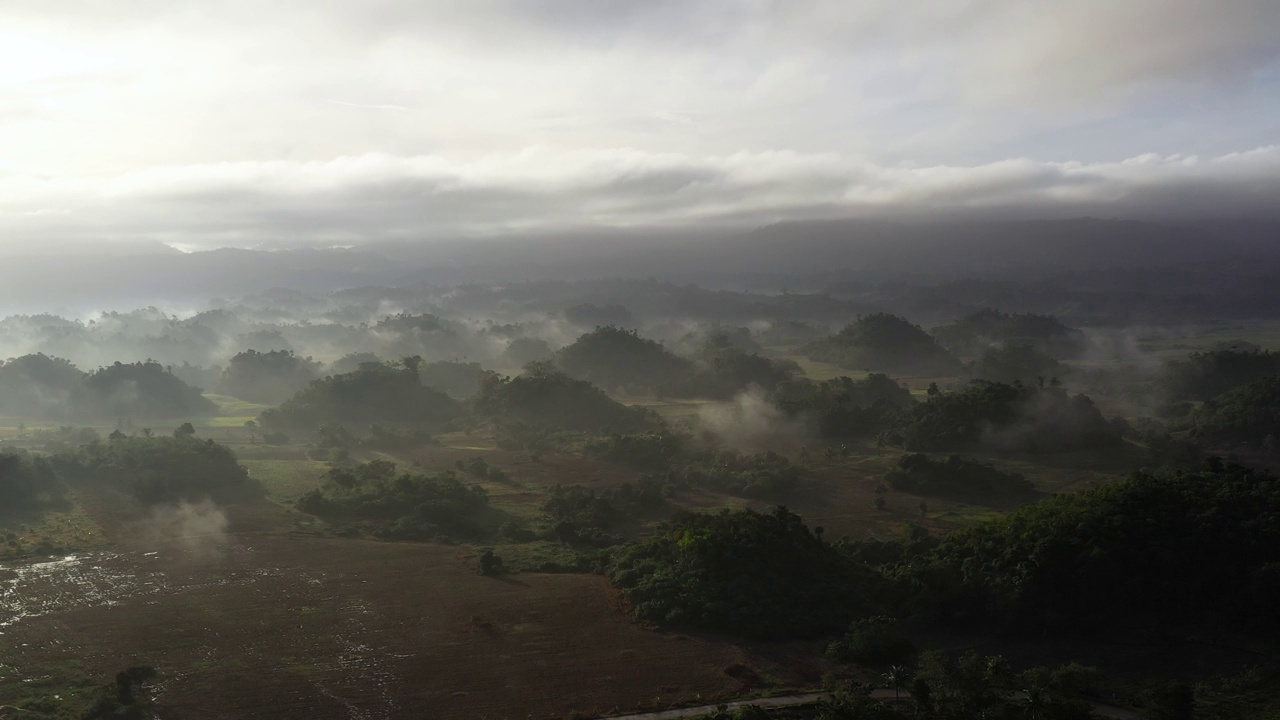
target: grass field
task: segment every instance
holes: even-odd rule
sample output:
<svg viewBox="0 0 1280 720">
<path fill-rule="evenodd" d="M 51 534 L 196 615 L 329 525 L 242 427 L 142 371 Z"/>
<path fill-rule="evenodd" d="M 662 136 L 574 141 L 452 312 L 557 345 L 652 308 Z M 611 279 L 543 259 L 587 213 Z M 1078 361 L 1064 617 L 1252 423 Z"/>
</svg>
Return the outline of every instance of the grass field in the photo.
<svg viewBox="0 0 1280 720">
<path fill-rule="evenodd" d="M 20 534 L 19 549 L 28 554 L 38 547 L 79 553 L 73 560 L 40 567 L 35 559 L 0 564 L 0 607 L 18 620 L 0 627 L 0 702 L 42 696 L 51 718 L 84 702 L 93 687 L 126 665 L 144 662 L 161 669 L 160 701 L 176 718 L 537 717 L 608 714 L 726 698 L 760 686 L 741 677 L 776 678 L 779 685 L 813 687 L 831 667 L 783 648 L 760 648 L 645 629 L 633 623 L 619 597 L 601 576 L 521 571 L 498 579 L 477 574 L 478 545 L 376 542 L 292 509 L 297 498 L 322 484 L 331 465 L 310 459 L 306 444 L 264 445 L 242 427 L 265 407 L 224 396 L 210 396 L 220 407 L 215 417 L 192 420 L 199 435 L 227 444 L 267 492 L 264 500 L 227 509 L 227 532 L 209 537 L 158 536 L 142 512 L 122 497 L 78 489 L 75 508 L 30 522 Z M 829 538 L 900 537 L 910 523 L 944 534 L 1007 510 L 938 500 L 890 492 L 884 509 L 875 508 L 875 490 L 902 452 L 860 443 L 845 456 L 830 458 L 813 442 L 810 480 L 784 503 Z M 491 506 L 477 521 L 488 531 L 505 522 L 534 527 L 553 485 L 581 485 L 601 492 L 639 479 L 642 473 L 569 451 L 539 455 L 499 449 L 489 434 L 456 432 L 439 436 L 434 444 L 399 453 L 356 453 L 356 460 L 390 459 L 406 471 L 440 473 L 478 456 L 503 471 L 506 479 L 459 477 L 487 489 Z M 981 458 L 1025 475 L 1045 493 L 1074 490 L 1120 477 L 1135 460 L 1130 452 L 1112 455 Z M 631 518 L 615 531 L 640 536 L 678 510 L 707 511 L 727 507 L 769 508 L 772 504 L 687 487 L 651 516 Z M 494 544 L 509 569 L 524 571 L 571 566 L 577 554 L 559 542 Z M 625 398 L 676 422 L 694 422 L 712 402 Z M 764 439 L 757 450 L 774 449 L 796 459 L 804 437 L 782 435 Z M 834 366 L 803 361 L 805 371 L 820 379 L 849 373 Z M 912 392 L 922 392 L 933 378 L 908 379 Z M 171 420 L 150 424 L 162 433 L 181 423 Z"/>
<path fill-rule="evenodd" d="M 162 670 L 159 698 L 173 718 L 544 717 L 580 712 L 591 715 L 712 700 L 742 692 L 741 665 L 797 685 L 818 680 L 724 641 L 649 631 L 632 623 L 604 579 L 594 575 L 524 574 L 492 579 L 476 573 L 474 551 L 465 547 L 306 537 L 276 526 L 276 510 L 233 507 L 239 530 L 214 538 L 160 542 L 141 533 L 118 537 L 111 551 L 35 571 L 9 568 L 5 580 L 25 598 L 56 598 L 22 609 L 28 613 L 0 634 L 0 697 L 58 696 L 69 710 L 86 700 L 90 678 L 104 679 L 128 663 L 147 662 Z"/>
</svg>

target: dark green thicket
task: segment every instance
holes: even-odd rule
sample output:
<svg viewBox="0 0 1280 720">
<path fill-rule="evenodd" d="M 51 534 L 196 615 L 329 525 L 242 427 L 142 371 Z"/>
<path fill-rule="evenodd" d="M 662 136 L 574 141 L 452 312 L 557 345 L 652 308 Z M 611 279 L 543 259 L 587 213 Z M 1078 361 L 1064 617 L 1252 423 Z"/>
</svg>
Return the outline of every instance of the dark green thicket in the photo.
<svg viewBox="0 0 1280 720">
<path fill-rule="evenodd" d="M 917 453 L 901 456 L 896 468 L 885 474 L 885 482 L 895 490 L 921 495 L 937 496 L 972 502 L 998 503 L 1024 501 L 1036 495 L 1034 485 L 1019 474 L 1002 472 L 990 465 L 953 455 L 945 459 L 936 459 Z"/>
<path fill-rule="evenodd" d="M 840 630 L 872 608 L 871 597 L 879 581 L 875 574 L 851 561 L 810 532 L 799 517 L 782 507 L 766 514 L 748 510 L 710 514 L 681 514 L 658 528 L 652 536 L 616 553 L 607 571 L 614 584 L 623 590 L 639 619 L 665 625 L 700 629 L 755 638 L 785 638 L 810 637 Z"/>
<path fill-rule="evenodd" d="M 231 502 L 261 495 L 262 488 L 237 461 L 230 449 L 211 441 L 188 436 L 116 436 L 109 441 L 86 444 L 75 451 L 53 456 L 50 461 L 66 478 L 77 481 L 103 483 L 125 490 L 145 504 L 170 503 L 207 498 L 220 502 Z"/>
<path fill-rule="evenodd" d="M 574 379 L 556 370 L 548 363 L 531 363 L 522 375 L 512 378 L 490 377 L 472 404 L 478 416 L 500 424 L 522 424 L 548 431 L 578 431 L 604 434 L 640 431 L 654 420 L 641 408 L 630 408 L 611 399 L 605 392 L 586 381 Z"/>
<path fill-rule="evenodd" d="M 1168 627 L 1189 623 L 1217 622 L 1233 624 L 1253 632 L 1274 632 L 1278 626 L 1272 610 L 1280 600 L 1280 480 L 1270 474 L 1238 466 L 1216 467 L 1203 471 L 1164 475 L 1138 474 L 1109 486 L 1054 497 L 943 538 L 937 548 L 914 557 L 894 571 L 906 592 L 903 609 L 914 615 L 948 624 L 967 622 L 1032 631 L 1059 630 L 1100 630 L 1137 624 Z"/>
<path fill-rule="evenodd" d="M 1120 432 L 1104 418 L 1090 399 L 1082 393 L 1072 396 L 1060 387 L 1012 385 L 985 381 L 974 381 L 960 389 L 942 393 L 932 387 L 925 402 L 916 405 L 901 417 L 898 426 L 884 438 L 909 450 L 939 452 L 987 449 L 1020 452 L 1050 452 L 1070 450 L 1096 450 L 1118 446 L 1121 442 Z"/>
<path fill-rule="evenodd" d="M 1277 439 L 1280 435 L 1280 375 L 1273 375 L 1226 392 L 1208 401 L 1191 415 L 1193 435 L 1197 441 L 1204 443 L 1243 443 L 1272 450 L 1280 449 Z"/>
<path fill-rule="evenodd" d="M 862 316 L 835 335 L 809 344 L 801 350 L 811 359 L 838 364 L 842 367 L 909 375 L 946 375 L 955 372 L 959 366 L 958 361 L 921 328 L 900 317 L 884 313 L 876 313 Z"/>
<path fill-rule="evenodd" d="M 416 372 L 411 367 L 365 364 L 355 372 L 330 376 L 317 380 L 275 409 L 266 411 L 261 416 L 262 426 L 270 428 L 309 431 L 326 424 L 339 424 L 360 428 L 375 424 L 404 424 L 431 430 L 442 429 L 462 414 L 462 407 L 457 401 L 442 393 L 422 385 Z"/>
</svg>

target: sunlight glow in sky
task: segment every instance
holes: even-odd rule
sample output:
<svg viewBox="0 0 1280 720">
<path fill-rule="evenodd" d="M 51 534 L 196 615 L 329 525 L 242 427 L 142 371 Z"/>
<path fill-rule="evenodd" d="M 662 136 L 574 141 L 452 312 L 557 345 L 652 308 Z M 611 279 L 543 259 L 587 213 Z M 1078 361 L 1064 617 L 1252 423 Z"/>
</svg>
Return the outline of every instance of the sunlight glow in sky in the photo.
<svg viewBox="0 0 1280 720">
<path fill-rule="evenodd" d="M 11 0 L 0 7 L 0 230 L 4 243 L 159 240 L 190 248 L 293 240 L 344 242 L 593 225 L 754 224 L 790 218 L 938 213 L 957 209 L 1058 216 L 1276 216 L 1280 169 L 1280 4 L 1271 0 L 1102 0 L 921 2 L 813 0 L 593 0 L 430 2 L 411 0 L 246 0 L 104 3 L 87 0 Z"/>
</svg>

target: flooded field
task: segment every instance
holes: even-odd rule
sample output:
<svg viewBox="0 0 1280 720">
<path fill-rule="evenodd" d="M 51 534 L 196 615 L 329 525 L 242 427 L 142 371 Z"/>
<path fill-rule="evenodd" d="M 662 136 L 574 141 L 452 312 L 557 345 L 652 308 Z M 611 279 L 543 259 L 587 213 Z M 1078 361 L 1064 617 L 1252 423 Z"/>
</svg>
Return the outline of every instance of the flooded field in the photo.
<svg viewBox="0 0 1280 720">
<path fill-rule="evenodd" d="M 496 579 L 476 574 L 470 550 L 441 545 L 399 544 L 271 534 L 229 537 L 211 548 L 172 542 L 159 547 L 82 554 L 0 566 L 0 693 L 24 683 L 55 684 L 60 677 L 81 674 L 104 680 L 131 663 L 153 664 L 161 673 L 158 691 L 165 718 L 339 718 L 355 720 L 427 716 L 517 718 L 632 710 L 661 701 L 712 699 L 740 691 L 741 683 L 724 672 L 730 668 L 766 662 L 729 643 L 648 631 L 631 624 L 604 578 L 585 575 L 519 575 Z"/>
</svg>

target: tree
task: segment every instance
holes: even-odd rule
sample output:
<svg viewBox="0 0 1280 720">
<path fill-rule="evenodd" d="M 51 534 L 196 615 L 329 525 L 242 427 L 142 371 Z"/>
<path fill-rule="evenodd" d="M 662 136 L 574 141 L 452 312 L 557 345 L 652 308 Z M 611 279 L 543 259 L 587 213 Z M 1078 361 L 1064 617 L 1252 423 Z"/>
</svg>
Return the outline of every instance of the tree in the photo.
<svg viewBox="0 0 1280 720">
<path fill-rule="evenodd" d="M 491 548 L 485 548 L 480 557 L 479 562 L 480 574 L 488 576 L 502 574 L 504 570 L 502 558 L 496 555 Z"/>
<path fill-rule="evenodd" d="M 174 438 L 193 437 L 196 433 L 195 429 L 190 422 L 185 422 L 174 430 Z"/>
<path fill-rule="evenodd" d="M 899 665 L 893 665 L 883 676 L 884 680 L 895 690 L 895 706 L 900 699 L 901 690 L 906 686 L 910 679 L 910 672 L 906 667 Z"/>
<path fill-rule="evenodd" d="M 257 440 L 257 432 L 259 427 L 257 422 L 253 420 L 248 420 L 242 426 L 249 432 L 251 444 L 255 444 Z"/>
</svg>

